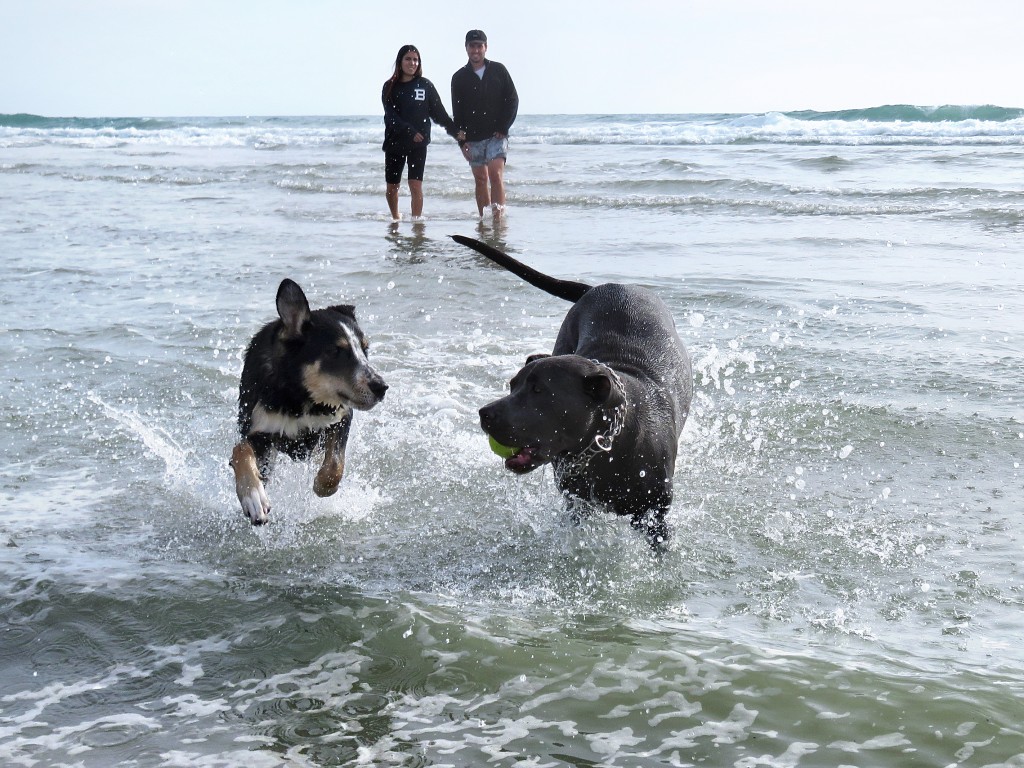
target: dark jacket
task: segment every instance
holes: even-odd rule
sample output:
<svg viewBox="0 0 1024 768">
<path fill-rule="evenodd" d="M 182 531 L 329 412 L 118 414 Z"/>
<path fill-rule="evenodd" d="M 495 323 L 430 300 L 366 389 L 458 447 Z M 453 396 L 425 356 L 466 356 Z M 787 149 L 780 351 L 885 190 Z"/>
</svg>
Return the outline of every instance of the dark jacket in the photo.
<svg viewBox="0 0 1024 768">
<path fill-rule="evenodd" d="M 388 91 L 389 81 L 384 84 L 382 91 L 382 102 L 384 107 L 385 137 L 382 149 L 386 151 L 405 153 L 416 147 L 425 147 L 430 141 L 431 119 L 443 127 L 454 138 L 457 132 L 452 119 L 448 114 L 434 86 L 427 78 L 420 77 L 408 82 L 395 81 L 389 96 Z M 417 132 L 424 136 L 423 143 L 414 143 L 413 138 Z"/>
<path fill-rule="evenodd" d="M 459 130 L 465 130 L 467 141 L 480 141 L 491 137 L 497 132 L 508 135 L 517 115 L 519 103 L 518 95 L 509 73 L 501 63 L 484 59 L 486 68 L 482 80 L 474 71 L 470 63 L 455 72 L 452 78 L 452 102 L 454 122 Z"/>
</svg>

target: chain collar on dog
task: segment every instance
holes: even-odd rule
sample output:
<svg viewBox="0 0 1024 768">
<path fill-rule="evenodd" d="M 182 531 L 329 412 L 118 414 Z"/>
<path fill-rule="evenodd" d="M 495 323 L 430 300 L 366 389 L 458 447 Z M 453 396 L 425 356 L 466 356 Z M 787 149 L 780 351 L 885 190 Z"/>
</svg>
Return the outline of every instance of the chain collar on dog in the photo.
<svg viewBox="0 0 1024 768">
<path fill-rule="evenodd" d="M 602 411 L 602 417 L 607 424 L 607 428 L 597 433 L 586 448 L 578 454 L 570 459 L 562 461 L 558 473 L 559 479 L 580 473 L 590 462 L 594 456 L 608 453 L 612 450 L 614 441 L 621 431 L 624 425 L 627 406 L 625 390 L 616 372 L 609 367 L 594 360 L 596 364 L 607 370 L 614 384 L 619 390 L 623 399 L 615 408 L 610 411 L 606 409 Z"/>
</svg>

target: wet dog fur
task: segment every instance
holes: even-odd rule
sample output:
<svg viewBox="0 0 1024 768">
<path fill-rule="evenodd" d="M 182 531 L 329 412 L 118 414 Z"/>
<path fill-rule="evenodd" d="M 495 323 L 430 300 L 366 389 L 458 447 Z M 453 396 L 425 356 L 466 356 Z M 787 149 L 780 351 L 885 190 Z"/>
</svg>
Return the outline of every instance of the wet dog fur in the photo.
<svg viewBox="0 0 1024 768">
<path fill-rule="evenodd" d="M 481 428 L 497 441 L 518 451 L 504 462 L 508 470 L 523 474 L 551 462 L 557 484 L 576 510 L 576 499 L 631 518 L 631 525 L 644 533 L 655 550 L 663 549 L 670 535 L 665 519 L 673 498 L 673 478 L 679 438 L 689 411 L 692 394 L 692 366 L 668 308 L 657 296 L 640 286 L 617 284 L 590 285 L 552 278 L 479 241 L 454 235 L 456 242 L 467 245 L 537 288 L 573 303 L 562 323 L 551 354 L 532 355 L 511 381 L 510 394 L 479 409 Z"/>
<path fill-rule="evenodd" d="M 388 386 L 367 359 L 368 341 L 357 323 L 353 305 L 338 305 L 311 311 L 305 294 L 296 282 L 286 278 L 280 285 L 275 299 L 279 318 L 267 324 L 253 336 L 245 353 L 239 391 L 238 422 L 241 438 L 233 450 L 230 464 L 234 471 L 236 491 L 242 510 L 254 526 L 267 523 L 271 505 L 265 489 L 278 451 L 303 462 L 323 451 L 322 462 L 312 486 L 317 496 L 328 497 L 336 491 L 344 473 L 345 453 L 354 410 L 369 410 L 383 399 Z"/>
</svg>

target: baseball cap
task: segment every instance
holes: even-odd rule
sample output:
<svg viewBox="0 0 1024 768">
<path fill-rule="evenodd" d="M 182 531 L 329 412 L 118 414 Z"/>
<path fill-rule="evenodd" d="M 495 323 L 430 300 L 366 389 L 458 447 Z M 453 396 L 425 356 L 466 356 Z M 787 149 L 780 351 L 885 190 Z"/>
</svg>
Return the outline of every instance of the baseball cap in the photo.
<svg viewBox="0 0 1024 768">
<path fill-rule="evenodd" d="M 487 37 L 483 31 L 474 29 L 466 33 L 465 44 L 468 45 L 474 42 L 479 42 L 485 44 L 487 43 Z"/>
</svg>

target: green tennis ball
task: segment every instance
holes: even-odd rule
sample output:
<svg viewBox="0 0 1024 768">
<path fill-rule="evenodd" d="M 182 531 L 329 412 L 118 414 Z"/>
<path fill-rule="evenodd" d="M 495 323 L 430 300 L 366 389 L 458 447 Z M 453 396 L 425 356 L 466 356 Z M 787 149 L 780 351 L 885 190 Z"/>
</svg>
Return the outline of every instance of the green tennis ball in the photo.
<svg viewBox="0 0 1024 768">
<path fill-rule="evenodd" d="M 518 449 L 503 445 L 497 441 L 494 437 L 488 435 L 489 445 L 493 453 L 504 459 L 510 458 L 518 453 Z"/>
</svg>

